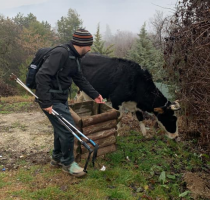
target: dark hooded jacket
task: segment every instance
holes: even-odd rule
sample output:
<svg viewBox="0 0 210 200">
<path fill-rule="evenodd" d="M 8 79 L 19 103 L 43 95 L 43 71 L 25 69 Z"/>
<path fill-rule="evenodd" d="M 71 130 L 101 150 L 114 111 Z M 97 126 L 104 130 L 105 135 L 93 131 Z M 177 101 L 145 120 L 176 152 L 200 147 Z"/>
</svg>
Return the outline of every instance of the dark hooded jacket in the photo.
<svg viewBox="0 0 210 200">
<path fill-rule="evenodd" d="M 68 90 L 72 83 L 72 78 L 76 85 L 93 99 L 98 98 L 99 94 L 90 84 L 83 75 L 81 70 L 79 68 L 75 59 L 72 59 L 68 56 L 73 56 L 79 59 L 80 63 L 80 56 L 74 47 L 71 42 L 65 45 L 70 49 L 69 53 L 64 47 L 58 47 L 52 50 L 47 57 L 39 70 L 36 75 L 36 94 L 39 98 L 40 102 L 40 106 L 43 108 L 47 108 L 53 105 L 53 103 L 60 102 L 65 103 L 68 98 L 68 92 L 58 93 L 50 92 L 50 90 L 59 90 L 58 82 L 56 78 L 58 72 L 58 77 L 61 88 L 65 91 L 69 91 Z"/>
</svg>

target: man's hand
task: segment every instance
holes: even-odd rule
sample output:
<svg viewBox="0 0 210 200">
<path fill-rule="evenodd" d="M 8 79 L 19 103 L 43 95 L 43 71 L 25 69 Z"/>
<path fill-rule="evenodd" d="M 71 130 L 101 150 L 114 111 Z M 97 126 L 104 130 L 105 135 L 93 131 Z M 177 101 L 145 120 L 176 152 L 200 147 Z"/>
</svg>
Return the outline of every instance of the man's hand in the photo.
<svg viewBox="0 0 210 200">
<path fill-rule="evenodd" d="M 51 107 L 45 108 L 42 109 L 44 110 L 50 114 L 52 114 L 52 105 Z"/>
<path fill-rule="evenodd" d="M 100 94 L 98 97 L 93 100 L 97 103 L 105 103 L 103 102 L 103 98 Z"/>
</svg>

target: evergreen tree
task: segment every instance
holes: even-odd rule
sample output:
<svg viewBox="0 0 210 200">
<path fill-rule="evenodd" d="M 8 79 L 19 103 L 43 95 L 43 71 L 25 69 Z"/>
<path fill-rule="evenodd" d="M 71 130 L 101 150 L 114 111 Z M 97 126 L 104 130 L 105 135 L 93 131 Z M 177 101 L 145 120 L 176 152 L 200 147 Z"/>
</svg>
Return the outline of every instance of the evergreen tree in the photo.
<svg viewBox="0 0 210 200">
<path fill-rule="evenodd" d="M 100 53 L 100 54 L 104 55 L 111 56 L 114 51 L 113 48 L 114 45 L 113 44 L 109 45 L 106 49 L 104 45 L 105 41 L 102 40 L 102 37 L 100 33 L 100 26 L 98 23 L 97 31 L 95 35 L 94 40 L 93 46 L 91 51 L 94 52 Z"/>
<path fill-rule="evenodd" d="M 80 17 L 76 10 L 70 9 L 68 11 L 67 17 L 61 17 L 61 20 L 58 20 L 57 24 L 58 26 L 58 32 L 60 39 L 60 41 L 61 43 L 65 43 L 71 40 L 72 39 L 71 37 L 75 31 L 79 28 L 83 28 L 82 27 L 83 22 L 82 21 L 79 17 Z"/>
<path fill-rule="evenodd" d="M 138 36 L 139 37 L 134 44 L 131 49 L 128 53 L 127 58 L 136 62 L 142 66 L 150 71 L 156 81 L 160 79 L 161 79 L 162 68 L 163 64 L 163 55 L 162 55 L 160 50 L 158 50 L 153 46 L 152 42 L 148 37 L 147 30 L 146 32 L 145 25 L 146 27 L 145 23 L 142 27 Z"/>
<path fill-rule="evenodd" d="M 23 27 L 28 28 L 32 22 L 37 22 L 37 20 L 36 16 L 35 16 L 31 13 L 29 13 L 25 18 L 24 15 L 22 13 L 18 13 L 13 19 L 14 23 L 19 26 L 23 28 Z"/>
</svg>

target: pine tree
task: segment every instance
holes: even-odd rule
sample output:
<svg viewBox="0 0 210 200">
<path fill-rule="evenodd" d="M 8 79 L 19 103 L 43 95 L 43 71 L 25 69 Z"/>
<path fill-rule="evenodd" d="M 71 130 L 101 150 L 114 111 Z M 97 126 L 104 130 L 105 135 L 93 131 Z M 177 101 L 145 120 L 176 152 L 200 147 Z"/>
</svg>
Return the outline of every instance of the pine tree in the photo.
<svg viewBox="0 0 210 200">
<path fill-rule="evenodd" d="M 147 31 L 146 31 L 145 27 L 146 25 L 144 24 L 141 29 L 139 34 L 138 35 L 139 38 L 136 41 L 129 52 L 128 53 L 127 58 L 136 62 L 142 66 L 144 68 L 148 69 L 151 73 L 153 76 L 155 80 L 157 80 L 161 79 L 161 71 L 163 63 L 163 55 L 161 55 L 161 52 L 154 47 L 151 40 L 148 37 Z"/>
<path fill-rule="evenodd" d="M 102 40 L 102 37 L 100 33 L 100 26 L 98 23 L 97 31 L 94 38 L 94 41 L 91 52 L 94 52 L 99 53 L 103 55 L 106 55 L 111 56 L 114 51 L 113 48 L 114 44 L 109 45 L 106 49 L 104 45 L 105 41 Z"/>
<path fill-rule="evenodd" d="M 82 20 L 80 19 L 80 15 L 75 11 L 77 10 L 69 9 L 68 12 L 67 17 L 61 17 L 61 20 L 58 20 L 57 24 L 58 26 L 58 32 L 60 40 L 61 43 L 65 43 L 72 39 L 73 38 L 71 38 L 73 34 L 78 28 L 82 28 L 82 24 L 83 24 Z"/>
</svg>

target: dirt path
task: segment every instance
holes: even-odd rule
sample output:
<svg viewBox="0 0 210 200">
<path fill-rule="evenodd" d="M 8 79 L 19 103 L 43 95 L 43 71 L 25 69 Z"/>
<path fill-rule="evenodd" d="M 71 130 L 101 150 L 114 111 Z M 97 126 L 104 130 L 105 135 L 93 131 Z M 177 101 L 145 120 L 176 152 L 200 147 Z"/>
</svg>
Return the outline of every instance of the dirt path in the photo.
<svg viewBox="0 0 210 200">
<path fill-rule="evenodd" d="M 28 112 L 7 114 L 0 114 L 0 138 L 1 136 L 0 145 L 0 165 L 5 165 L 5 167 L 9 169 L 13 168 L 17 168 L 17 161 L 22 158 L 31 160 L 31 162 L 39 163 L 48 162 L 50 158 L 49 152 L 51 151 L 53 143 L 53 131 L 51 125 L 46 116 L 41 112 L 37 111 L 32 113 Z"/>
</svg>

